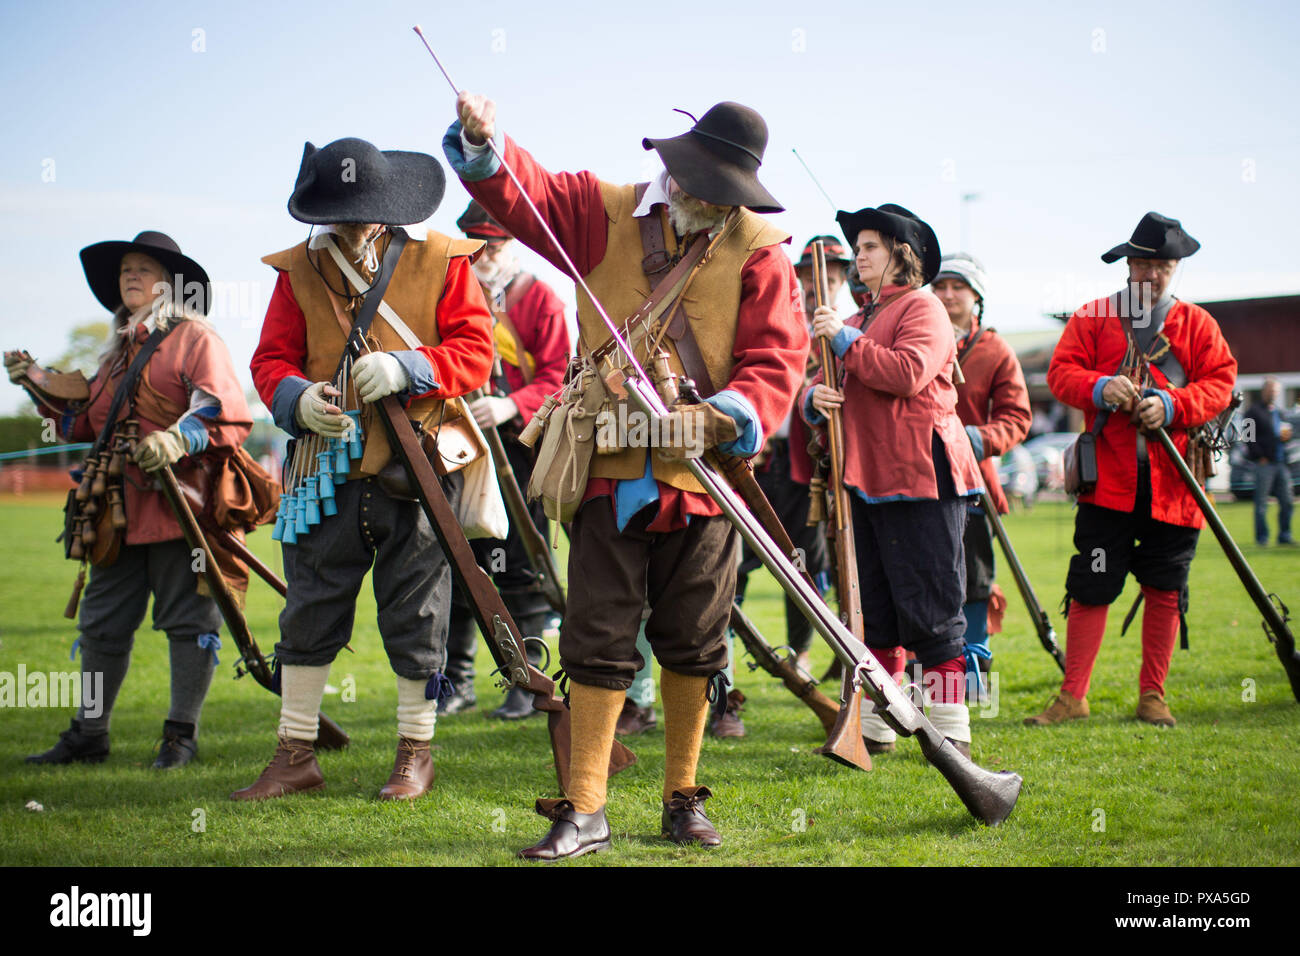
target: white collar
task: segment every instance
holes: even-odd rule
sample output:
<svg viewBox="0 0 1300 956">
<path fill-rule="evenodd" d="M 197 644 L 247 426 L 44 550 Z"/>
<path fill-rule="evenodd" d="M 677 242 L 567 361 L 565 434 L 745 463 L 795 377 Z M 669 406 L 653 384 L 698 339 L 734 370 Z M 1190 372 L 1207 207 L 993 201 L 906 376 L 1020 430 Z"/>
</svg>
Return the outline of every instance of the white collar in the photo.
<svg viewBox="0 0 1300 956">
<path fill-rule="evenodd" d="M 325 236 L 337 234 L 337 231 L 333 225 L 317 225 L 312 228 L 308 241 L 308 248 L 312 250 L 323 248 L 325 244 Z M 429 230 L 428 224 L 420 223 L 401 227 L 407 232 L 409 239 L 417 241 L 426 241 Z"/>
<path fill-rule="evenodd" d="M 649 215 L 655 204 L 669 205 L 669 198 L 667 185 L 669 177 L 668 171 L 664 169 L 655 180 L 651 181 L 633 215 L 638 218 Z"/>
</svg>

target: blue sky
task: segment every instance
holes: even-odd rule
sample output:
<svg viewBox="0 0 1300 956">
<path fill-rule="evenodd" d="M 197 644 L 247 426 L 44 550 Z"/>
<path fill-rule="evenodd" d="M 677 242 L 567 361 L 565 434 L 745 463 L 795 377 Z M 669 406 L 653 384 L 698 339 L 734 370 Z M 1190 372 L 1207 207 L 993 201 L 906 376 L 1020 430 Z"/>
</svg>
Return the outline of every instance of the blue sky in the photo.
<svg viewBox="0 0 1300 956">
<path fill-rule="evenodd" d="M 0 148 L 0 280 L 8 293 L 2 347 L 27 347 L 39 360 L 61 353 L 73 325 L 105 316 L 86 287 L 76 255 L 81 246 L 151 228 L 168 232 L 221 282 L 228 295 L 215 319 L 244 378 L 274 275 L 258 259 L 306 236 L 285 210 L 305 139 L 320 145 L 351 134 L 391 147 L 441 153 L 439 141 L 453 114 L 453 95 L 409 27 L 419 22 L 458 83 L 498 100 L 502 126 L 550 168 L 590 168 L 611 181 L 635 181 L 656 171 L 639 138 L 676 134 L 689 124 L 673 107 L 699 114 L 717 100 L 735 99 L 763 113 L 772 133 L 760 178 L 789 209 L 775 219 L 800 245 L 813 234 L 836 231 L 830 207 L 790 152 L 796 147 L 841 209 L 900 202 L 933 224 L 946 251 L 965 245 L 990 271 L 989 316 L 1003 332 L 1050 327 L 1043 312 L 1069 309 L 1119 286 L 1124 267 L 1102 265 L 1098 254 L 1125 239 L 1148 208 L 1178 217 L 1204 248 L 1183 266 L 1176 292 L 1193 301 L 1300 290 L 1294 233 L 1300 206 L 1300 72 L 1296 65 L 1297 6 L 1284 3 L 881 4 L 661 3 L 657 5 L 381 3 L 6 3 L 0 9 L 3 144 Z M 432 224 L 450 233 L 468 198 L 453 180 Z M 0 396 L 0 413 L 15 410 L 24 400 L 16 388 Z M 572 286 L 547 269 L 563 296 L 572 302 Z"/>
</svg>

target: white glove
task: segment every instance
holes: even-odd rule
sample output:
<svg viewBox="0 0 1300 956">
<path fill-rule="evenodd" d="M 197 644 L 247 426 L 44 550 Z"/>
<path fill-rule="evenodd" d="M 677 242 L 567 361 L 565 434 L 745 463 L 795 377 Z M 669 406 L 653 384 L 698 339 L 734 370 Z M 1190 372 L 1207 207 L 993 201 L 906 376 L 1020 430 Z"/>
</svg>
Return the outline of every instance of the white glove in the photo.
<svg viewBox="0 0 1300 956">
<path fill-rule="evenodd" d="M 483 429 L 495 427 L 516 417 L 519 413 L 518 405 L 509 397 L 484 396 L 470 403 L 469 408 L 478 426 Z"/>
<path fill-rule="evenodd" d="M 16 383 L 35 362 L 22 351 L 12 351 L 4 353 L 4 364 L 11 383 Z"/>
<path fill-rule="evenodd" d="M 177 426 L 173 425 L 169 429 L 153 432 L 147 435 L 137 444 L 134 456 L 136 462 L 143 471 L 151 473 L 176 463 L 188 453 L 188 443 Z"/>
<path fill-rule="evenodd" d="M 302 392 L 296 406 L 295 417 L 299 425 L 306 430 L 325 437 L 334 438 L 350 433 L 353 421 L 331 400 L 340 396 L 340 392 L 329 383 L 321 381 L 313 384 Z"/>
<path fill-rule="evenodd" d="M 399 361 L 391 355 L 381 352 L 372 352 L 358 359 L 352 367 L 352 376 L 362 402 L 370 403 L 406 389 L 410 383 L 409 377 Z"/>
</svg>

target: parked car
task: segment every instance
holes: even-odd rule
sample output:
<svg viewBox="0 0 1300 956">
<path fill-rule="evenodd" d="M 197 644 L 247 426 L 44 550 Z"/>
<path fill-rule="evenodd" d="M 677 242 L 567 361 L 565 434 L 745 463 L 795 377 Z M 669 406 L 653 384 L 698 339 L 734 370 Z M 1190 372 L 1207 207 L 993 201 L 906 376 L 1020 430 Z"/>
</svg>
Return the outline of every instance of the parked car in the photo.
<svg viewBox="0 0 1300 956">
<path fill-rule="evenodd" d="M 1229 489 L 1237 500 L 1253 500 L 1255 481 L 1253 462 L 1246 458 L 1246 446 L 1244 442 L 1236 442 L 1229 453 Z M 1288 464 L 1290 470 L 1293 490 L 1300 496 L 1300 439 L 1294 438 L 1286 444 Z"/>
<path fill-rule="evenodd" d="M 1030 454 L 1034 461 L 1040 490 L 1064 491 L 1064 473 L 1063 458 L 1065 450 L 1078 438 L 1078 432 L 1054 432 L 1037 436 L 1024 443 L 1022 447 Z"/>
<path fill-rule="evenodd" d="M 1024 506 L 1032 507 L 1039 488 L 1036 466 L 1032 455 L 1022 446 L 1015 446 L 1002 456 L 997 470 L 999 481 L 1008 499 L 1019 498 Z"/>
</svg>

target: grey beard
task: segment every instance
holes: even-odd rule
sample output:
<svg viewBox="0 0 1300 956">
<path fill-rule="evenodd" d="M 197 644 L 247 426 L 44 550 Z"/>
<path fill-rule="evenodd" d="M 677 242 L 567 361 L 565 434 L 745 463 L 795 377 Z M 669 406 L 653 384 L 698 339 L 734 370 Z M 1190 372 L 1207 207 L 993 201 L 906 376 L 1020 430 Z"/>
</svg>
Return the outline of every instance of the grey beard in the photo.
<svg viewBox="0 0 1300 956">
<path fill-rule="evenodd" d="M 710 231 L 722 224 L 730 210 L 727 206 L 722 208 L 704 206 L 701 201 L 679 192 L 669 198 L 669 217 L 674 230 L 680 235 L 684 236 L 703 231 Z"/>
</svg>

